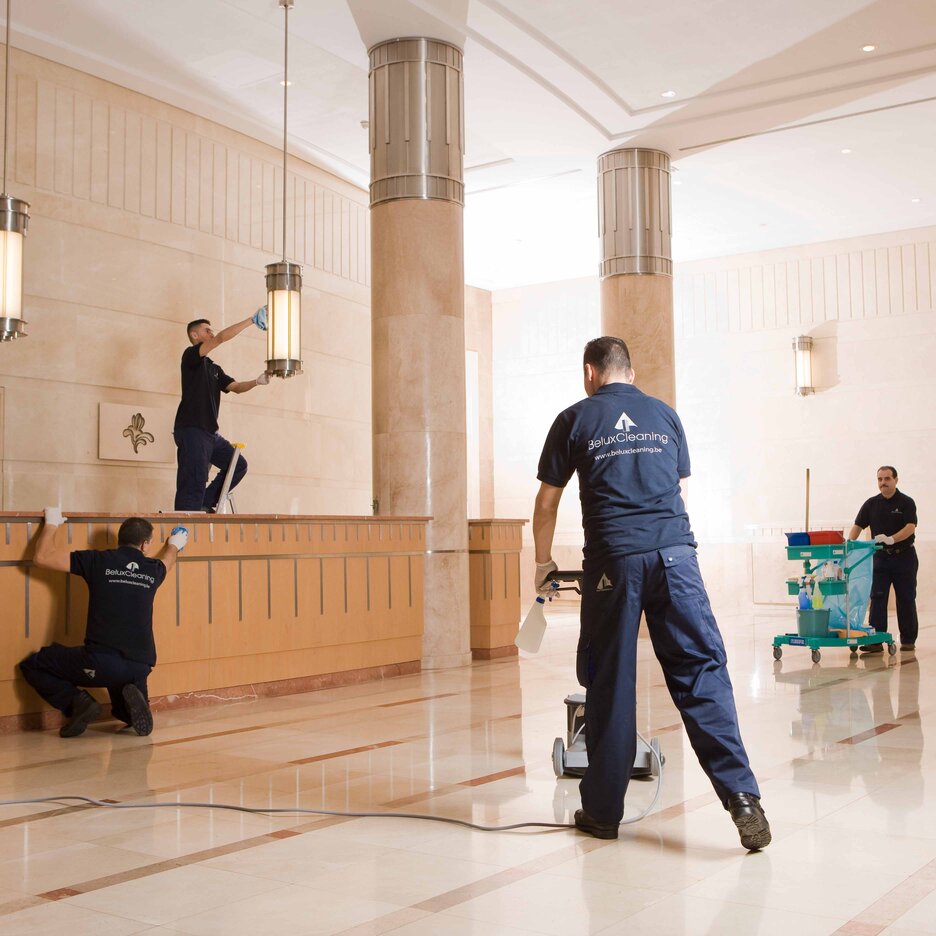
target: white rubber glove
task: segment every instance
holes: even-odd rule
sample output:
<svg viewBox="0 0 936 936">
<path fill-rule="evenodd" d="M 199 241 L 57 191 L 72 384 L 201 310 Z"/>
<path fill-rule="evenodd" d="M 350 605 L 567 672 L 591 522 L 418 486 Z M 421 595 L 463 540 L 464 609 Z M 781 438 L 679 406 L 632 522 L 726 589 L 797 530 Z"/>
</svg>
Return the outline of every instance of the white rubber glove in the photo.
<svg viewBox="0 0 936 936">
<path fill-rule="evenodd" d="M 268 326 L 267 321 L 267 306 L 264 305 L 255 312 L 251 319 L 254 324 L 262 331 L 266 331 Z"/>
<path fill-rule="evenodd" d="M 57 507 L 46 507 L 44 510 L 44 515 L 45 523 L 51 526 L 60 526 L 65 522 L 66 518 L 63 517 L 61 508 L 56 506 Z"/>
<path fill-rule="evenodd" d="M 895 544 L 894 537 L 882 534 L 877 534 L 874 538 L 874 542 L 877 543 L 890 546 Z"/>
<path fill-rule="evenodd" d="M 270 380 L 270 375 L 266 372 L 262 372 L 256 379 L 257 385 L 264 386 L 269 384 Z"/>
<path fill-rule="evenodd" d="M 181 552 L 187 544 L 189 535 L 188 529 L 182 526 L 177 526 L 171 531 L 171 535 L 168 539 L 168 544 L 174 546 Z"/>
<path fill-rule="evenodd" d="M 535 568 L 535 589 L 538 595 L 545 597 L 549 596 L 555 593 L 550 577 L 554 571 L 558 571 L 558 565 L 551 559 L 545 563 L 536 563 Z"/>
</svg>

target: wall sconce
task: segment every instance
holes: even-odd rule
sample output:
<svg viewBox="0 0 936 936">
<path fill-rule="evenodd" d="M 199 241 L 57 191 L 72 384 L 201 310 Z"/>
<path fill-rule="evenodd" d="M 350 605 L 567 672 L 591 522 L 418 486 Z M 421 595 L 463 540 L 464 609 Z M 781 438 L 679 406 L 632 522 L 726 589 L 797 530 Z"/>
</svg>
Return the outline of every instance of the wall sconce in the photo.
<svg viewBox="0 0 936 936">
<path fill-rule="evenodd" d="M 6 13 L 5 80 L 3 126 L 3 191 L 0 195 L 0 341 L 9 341 L 21 337 L 26 337 L 25 322 L 22 318 L 23 274 L 23 242 L 28 229 L 29 203 L 7 194 L 7 145 L 8 105 L 10 81 L 9 66 L 10 50 L 11 0 L 7 0 Z"/>
<path fill-rule="evenodd" d="M 799 396 L 809 395 L 814 393 L 812 370 L 812 357 L 813 339 L 809 336 L 797 336 L 793 341 L 795 372 L 795 393 Z"/>
<path fill-rule="evenodd" d="M 295 0 L 278 0 L 284 11 L 284 76 L 282 84 L 284 89 L 283 150 L 282 261 L 269 264 L 265 267 L 267 295 L 267 351 L 266 372 L 274 377 L 287 378 L 302 373 L 301 348 L 301 298 L 302 276 L 301 265 L 286 261 L 287 207 L 287 109 L 289 81 L 288 76 L 288 14 Z"/>
</svg>

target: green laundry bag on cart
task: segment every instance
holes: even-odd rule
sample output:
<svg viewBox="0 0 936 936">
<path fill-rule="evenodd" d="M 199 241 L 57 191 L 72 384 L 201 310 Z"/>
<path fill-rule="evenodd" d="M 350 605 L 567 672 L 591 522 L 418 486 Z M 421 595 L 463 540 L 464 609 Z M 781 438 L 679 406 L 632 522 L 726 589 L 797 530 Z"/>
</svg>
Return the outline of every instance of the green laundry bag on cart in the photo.
<svg viewBox="0 0 936 936">
<path fill-rule="evenodd" d="M 876 544 L 869 541 L 847 541 L 844 568 L 847 580 L 847 594 L 826 597 L 824 606 L 830 610 L 829 629 L 848 629 L 852 631 L 859 630 L 869 633 L 873 630 L 865 624 L 870 598 L 873 574 L 872 556 L 876 550 Z"/>
</svg>

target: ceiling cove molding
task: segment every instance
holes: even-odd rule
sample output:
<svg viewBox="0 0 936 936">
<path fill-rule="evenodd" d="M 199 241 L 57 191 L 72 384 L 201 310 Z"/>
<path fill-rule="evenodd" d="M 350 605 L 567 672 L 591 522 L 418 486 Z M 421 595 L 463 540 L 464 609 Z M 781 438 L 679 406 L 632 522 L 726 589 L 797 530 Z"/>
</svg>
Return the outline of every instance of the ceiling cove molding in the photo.
<svg viewBox="0 0 936 936">
<path fill-rule="evenodd" d="M 790 124 L 774 128 L 743 134 L 691 145 L 679 148 L 679 152 L 690 152 L 697 150 L 753 138 L 795 130 L 894 110 L 916 105 L 936 102 L 936 96 L 929 97 L 851 112 L 847 114 L 838 115 Z"/>
</svg>

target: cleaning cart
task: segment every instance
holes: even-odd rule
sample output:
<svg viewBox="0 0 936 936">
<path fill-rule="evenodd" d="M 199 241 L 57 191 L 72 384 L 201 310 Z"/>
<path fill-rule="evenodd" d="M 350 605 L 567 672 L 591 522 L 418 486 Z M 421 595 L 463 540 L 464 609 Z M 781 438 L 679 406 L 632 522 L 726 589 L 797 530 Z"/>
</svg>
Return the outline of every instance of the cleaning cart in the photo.
<svg viewBox="0 0 936 936">
<path fill-rule="evenodd" d="M 773 658 L 778 661 L 782 656 L 784 645 L 809 647 L 814 664 L 820 661 L 822 647 L 848 647 L 854 656 L 861 646 L 883 644 L 892 657 L 896 652 L 896 646 L 890 633 L 877 633 L 865 623 L 870 598 L 873 554 L 881 548 L 877 543 L 865 541 L 845 541 L 839 532 L 818 531 L 809 533 L 788 533 L 787 559 L 802 561 L 802 574 L 786 580 L 788 593 L 799 598 L 796 614 L 797 632 L 777 635 L 773 640 Z"/>
</svg>

